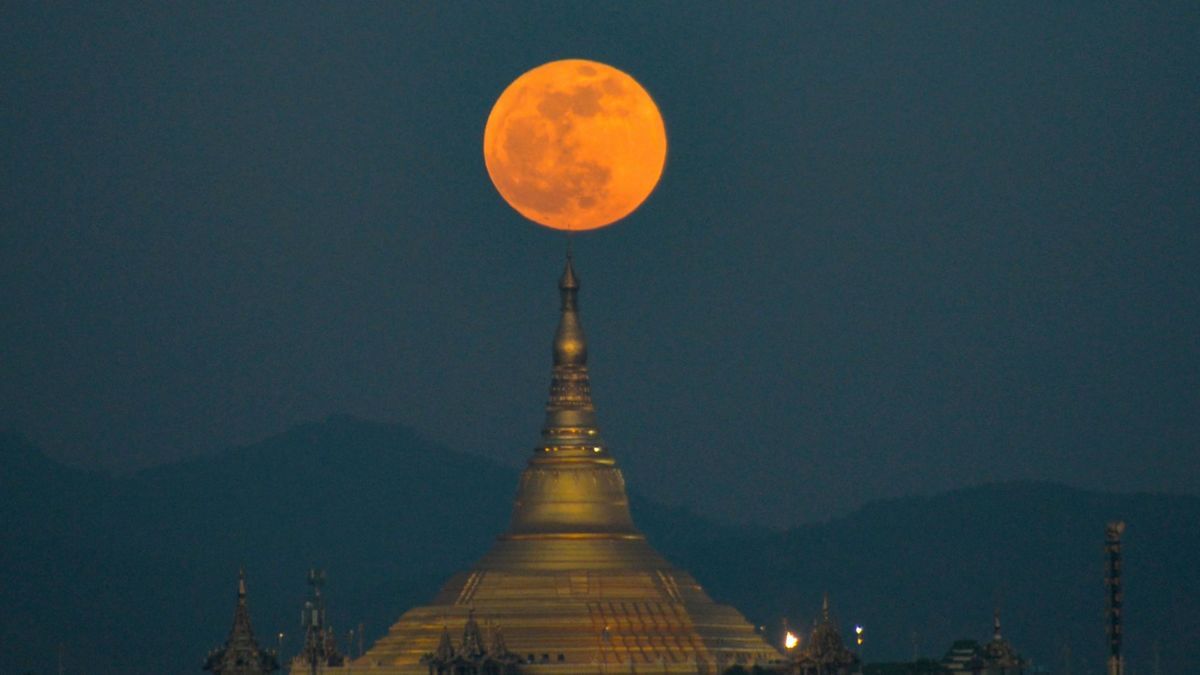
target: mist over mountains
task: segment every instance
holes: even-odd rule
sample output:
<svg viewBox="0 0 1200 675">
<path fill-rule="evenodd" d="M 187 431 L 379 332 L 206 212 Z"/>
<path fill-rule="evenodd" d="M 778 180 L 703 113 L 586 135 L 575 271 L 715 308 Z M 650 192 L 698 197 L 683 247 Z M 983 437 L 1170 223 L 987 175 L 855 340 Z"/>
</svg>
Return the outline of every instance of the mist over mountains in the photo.
<svg viewBox="0 0 1200 675">
<path fill-rule="evenodd" d="M 313 565 L 327 570 L 329 615 L 340 635 L 362 622 L 368 646 L 409 606 L 427 601 L 448 576 L 483 554 L 507 524 L 518 472 L 484 459 L 432 445 L 405 427 L 337 417 L 299 427 L 253 445 L 117 478 L 58 465 L 18 435 L 0 435 L 0 569 L 8 582 L 0 586 L 2 673 L 54 672 L 61 649 L 67 673 L 197 673 L 206 650 L 223 642 L 232 616 L 237 569 L 246 567 L 254 628 L 262 643 L 274 647 L 282 630 L 285 655 L 297 648 L 298 612 L 306 594 L 305 573 Z M 939 495 L 873 502 L 848 516 L 778 532 L 728 528 L 639 497 L 637 476 L 628 476 L 635 520 L 667 558 L 694 573 L 716 599 L 736 605 L 752 620 L 774 631 L 784 615 L 795 625 L 812 620 L 826 591 L 844 628 L 858 622 L 867 628 L 867 661 L 909 659 L 914 652 L 939 657 L 955 638 L 990 638 L 992 608 L 1001 607 L 1006 638 L 1038 664 L 1060 673 L 1069 649 L 1073 674 L 1103 672 L 1103 535 L 1105 522 L 1119 518 L 1130 524 L 1125 538 L 1127 651 L 1131 672 L 1151 672 L 1156 642 L 1163 673 L 1187 673 L 1200 621 L 1200 497 L 1094 493 L 1052 484 L 1018 483 L 986 485 Z M 728 488 L 743 499 L 756 499 L 755 486 L 731 478 Z M 794 489 L 804 490 L 810 477 L 797 477 Z"/>
</svg>

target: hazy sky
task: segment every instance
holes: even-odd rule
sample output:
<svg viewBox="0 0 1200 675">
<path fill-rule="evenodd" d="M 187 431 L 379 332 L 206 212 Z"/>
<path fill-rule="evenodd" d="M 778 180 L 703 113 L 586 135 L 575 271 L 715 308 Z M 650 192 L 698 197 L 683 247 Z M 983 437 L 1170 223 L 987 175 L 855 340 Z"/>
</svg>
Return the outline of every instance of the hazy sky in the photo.
<svg viewBox="0 0 1200 675">
<path fill-rule="evenodd" d="M 512 79 L 542 62 L 574 56 L 604 61 L 631 73 L 656 98 L 671 142 L 663 182 L 631 218 L 575 242 L 600 423 L 634 490 L 721 518 L 786 524 L 828 516 L 870 499 L 1014 478 L 1046 479 L 1102 489 L 1200 492 L 1200 4 L 1048 3 L 560 3 L 511 5 L 427 3 L 225 4 L 7 3 L 0 29 L 0 423 L 21 432 L 62 460 L 111 468 L 139 466 L 244 443 L 336 412 L 401 423 L 449 446 L 519 466 L 537 440 L 547 383 L 564 238 L 518 217 L 497 195 L 482 164 L 482 129 L 493 101 Z"/>
</svg>

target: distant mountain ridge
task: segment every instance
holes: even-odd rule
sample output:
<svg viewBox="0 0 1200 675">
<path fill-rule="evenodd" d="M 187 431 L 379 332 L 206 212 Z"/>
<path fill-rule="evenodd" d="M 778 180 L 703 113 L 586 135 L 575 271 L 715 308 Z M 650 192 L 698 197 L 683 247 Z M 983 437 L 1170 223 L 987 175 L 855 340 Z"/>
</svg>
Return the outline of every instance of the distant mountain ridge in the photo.
<svg viewBox="0 0 1200 675">
<path fill-rule="evenodd" d="M 296 647 L 297 610 L 305 595 L 304 574 L 311 565 L 327 569 L 330 615 L 340 633 L 364 623 L 369 645 L 407 607 L 428 600 L 449 574 L 473 562 L 507 525 L 518 472 L 488 460 L 433 445 L 405 427 L 333 416 L 239 449 L 116 478 L 56 464 L 19 436 L 0 433 L 0 569 L 11 582 L 0 586 L 0 603 L 11 617 L 0 624 L 0 672 L 51 672 L 62 644 L 68 671 L 99 673 L 197 673 L 205 651 L 223 640 L 233 612 L 234 580 L 238 566 L 247 568 L 251 612 L 260 642 L 274 647 L 279 630 L 286 633 L 285 652 Z M 845 517 L 775 533 L 723 527 L 632 495 L 635 521 L 668 559 L 693 572 L 713 595 L 772 628 L 783 614 L 800 623 L 813 617 L 826 590 L 843 625 L 866 625 L 868 661 L 911 657 L 914 629 L 919 652 L 939 657 L 954 638 L 989 638 L 992 609 L 1001 606 L 1006 637 L 1039 663 L 1061 672 L 1064 647 L 1070 647 L 1073 673 L 1099 672 L 1103 656 L 1102 537 L 1107 520 L 1126 519 L 1127 643 L 1131 666 L 1148 673 L 1156 639 L 1163 673 L 1187 673 L 1193 660 L 1187 636 L 1200 634 L 1200 497 L 1101 494 L 1051 484 L 1018 482 L 975 487 L 938 495 L 876 501 Z"/>
<path fill-rule="evenodd" d="M 732 597 L 765 616 L 807 611 L 811 618 L 825 589 L 832 593 L 835 609 L 847 621 L 868 627 L 867 659 L 911 657 L 913 631 L 920 653 L 937 657 L 957 637 L 990 639 L 992 610 L 1001 609 L 1005 637 L 1040 664 L 1062 672 L 1064 646 L 1073 654 L 1072 673 L 1098 671 L 1104 655 L 1104 562 L 1102 550 L 1105 523 L 1120 518 L 1130 525 L 1125 537 L 1126 652 L 1135 670 L 1149 672 L 1157 639 L 1163 672 L 1191 672 L 1184 635 L 1200 635 L 1200 574 L 1194 561 L 1200 553 L 1200 499 L 1189 496 L 1101 494 L 1048 483 L 1012 482 L 968 488 L 930 497 L 901 498 L 871 503 L 846 517 L 762 537 L 748 537 L 741 545 L 757 552 L 751 557 L 730 554 L 740 546 L 729 542 L 715 553 L 694 559 L 693 570 L 715 592 Z"/>
</svg>

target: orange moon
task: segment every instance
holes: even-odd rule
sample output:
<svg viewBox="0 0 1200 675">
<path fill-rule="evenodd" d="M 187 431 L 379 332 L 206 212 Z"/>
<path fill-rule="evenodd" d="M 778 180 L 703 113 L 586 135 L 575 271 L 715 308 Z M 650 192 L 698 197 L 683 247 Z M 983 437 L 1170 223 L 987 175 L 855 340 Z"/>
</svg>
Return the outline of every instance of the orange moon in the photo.
<svg viewBox="0 0 1200 675">
<path fill-rule="evenodd" d="M 505 89 L 493 107 L 485 126 L 483 150 L 488 174 L 503 198 L 519 213 L 544 226 L 567 231 L 591 230 L 608 225 L 630 214 L 649 196 L 662 174 L 668 145 L 660 111 L 644 88 L 629 75 L 606 64 L 585 60 L 563 60 L 547 63 L 521 75 Z"/>
</svg>

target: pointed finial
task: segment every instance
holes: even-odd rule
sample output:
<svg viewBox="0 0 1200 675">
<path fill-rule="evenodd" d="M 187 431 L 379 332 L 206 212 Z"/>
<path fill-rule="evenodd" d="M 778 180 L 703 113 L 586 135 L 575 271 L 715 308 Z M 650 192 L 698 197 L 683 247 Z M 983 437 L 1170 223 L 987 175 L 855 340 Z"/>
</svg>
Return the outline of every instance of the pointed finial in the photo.
<svg viewBox="0 0 1200 675">
<path fill-rule="evenodd" d="M 574 271 L 571 256 L 568 254 L 563 272 L 558 284 L 561 298 L 561 313 L 559 325 L 554 338 L 554 366 L 586 366 L 587 356 L 586 340 L 578 316 L 577 296 L 580 286 L 579 281 Z"/>
<path fill-rule="evenodd" d="M 577 293 L 580 287 L 578 279 L 573 268 L 573 259 L 569 251 L 568 253 L 563 273 L 559 281 L 559 287 L 562 300 L 562 307 L 563 311 L 576 309 L 576 303 Z"/>
<path fill-rule="evenodd" d="M 588 353 L 587 343 L 580 319 L 577 299 L 580 283 L 574 269 L 572 256 L 568 253 L 563 272 L 558 283 L 561 296 L 561 314 L 553 342 L 553 366 L 546 420 L 543 430 L 543 444 L 538 452 L 551 452 L 566 448 L 585 449 L 589 455 L 607 456 L 596 425 L 594 404 L 592 403 L 587 365 Z"/>
<path fill-rule="evenodd" d="M 1001 640 L 1001 628 L 1000 611 L 998 607 L 994 611 L 994 619 L 993 623 L 994 631 L 993 639 L 997 641 Z"/>
<path fill-rule="evenodd" d="M 244 567 L 240 567 L 238 575 L 238 600 L 244 604 L 247 593 L 246 594 L 245 574 Z"/>
<path fill-rule="evenodd" d="M 823 622 L 828 622 L 830 619 L 830 610 L 829 595 L 826 590 L 823 597 L 822 614 L 822 618 Z"/>
<path fill-rule="evenodd" d="M 586 340 L 577 314 L 578 306 L 577 297 L 580 285 L 573 268 L 572 260 L 569 255 L 558 284 L 561 300 L 561 312 L 560 321 L 554 340 L 554 366 L 586 365 L 587 357 Z"/>
</svg>

